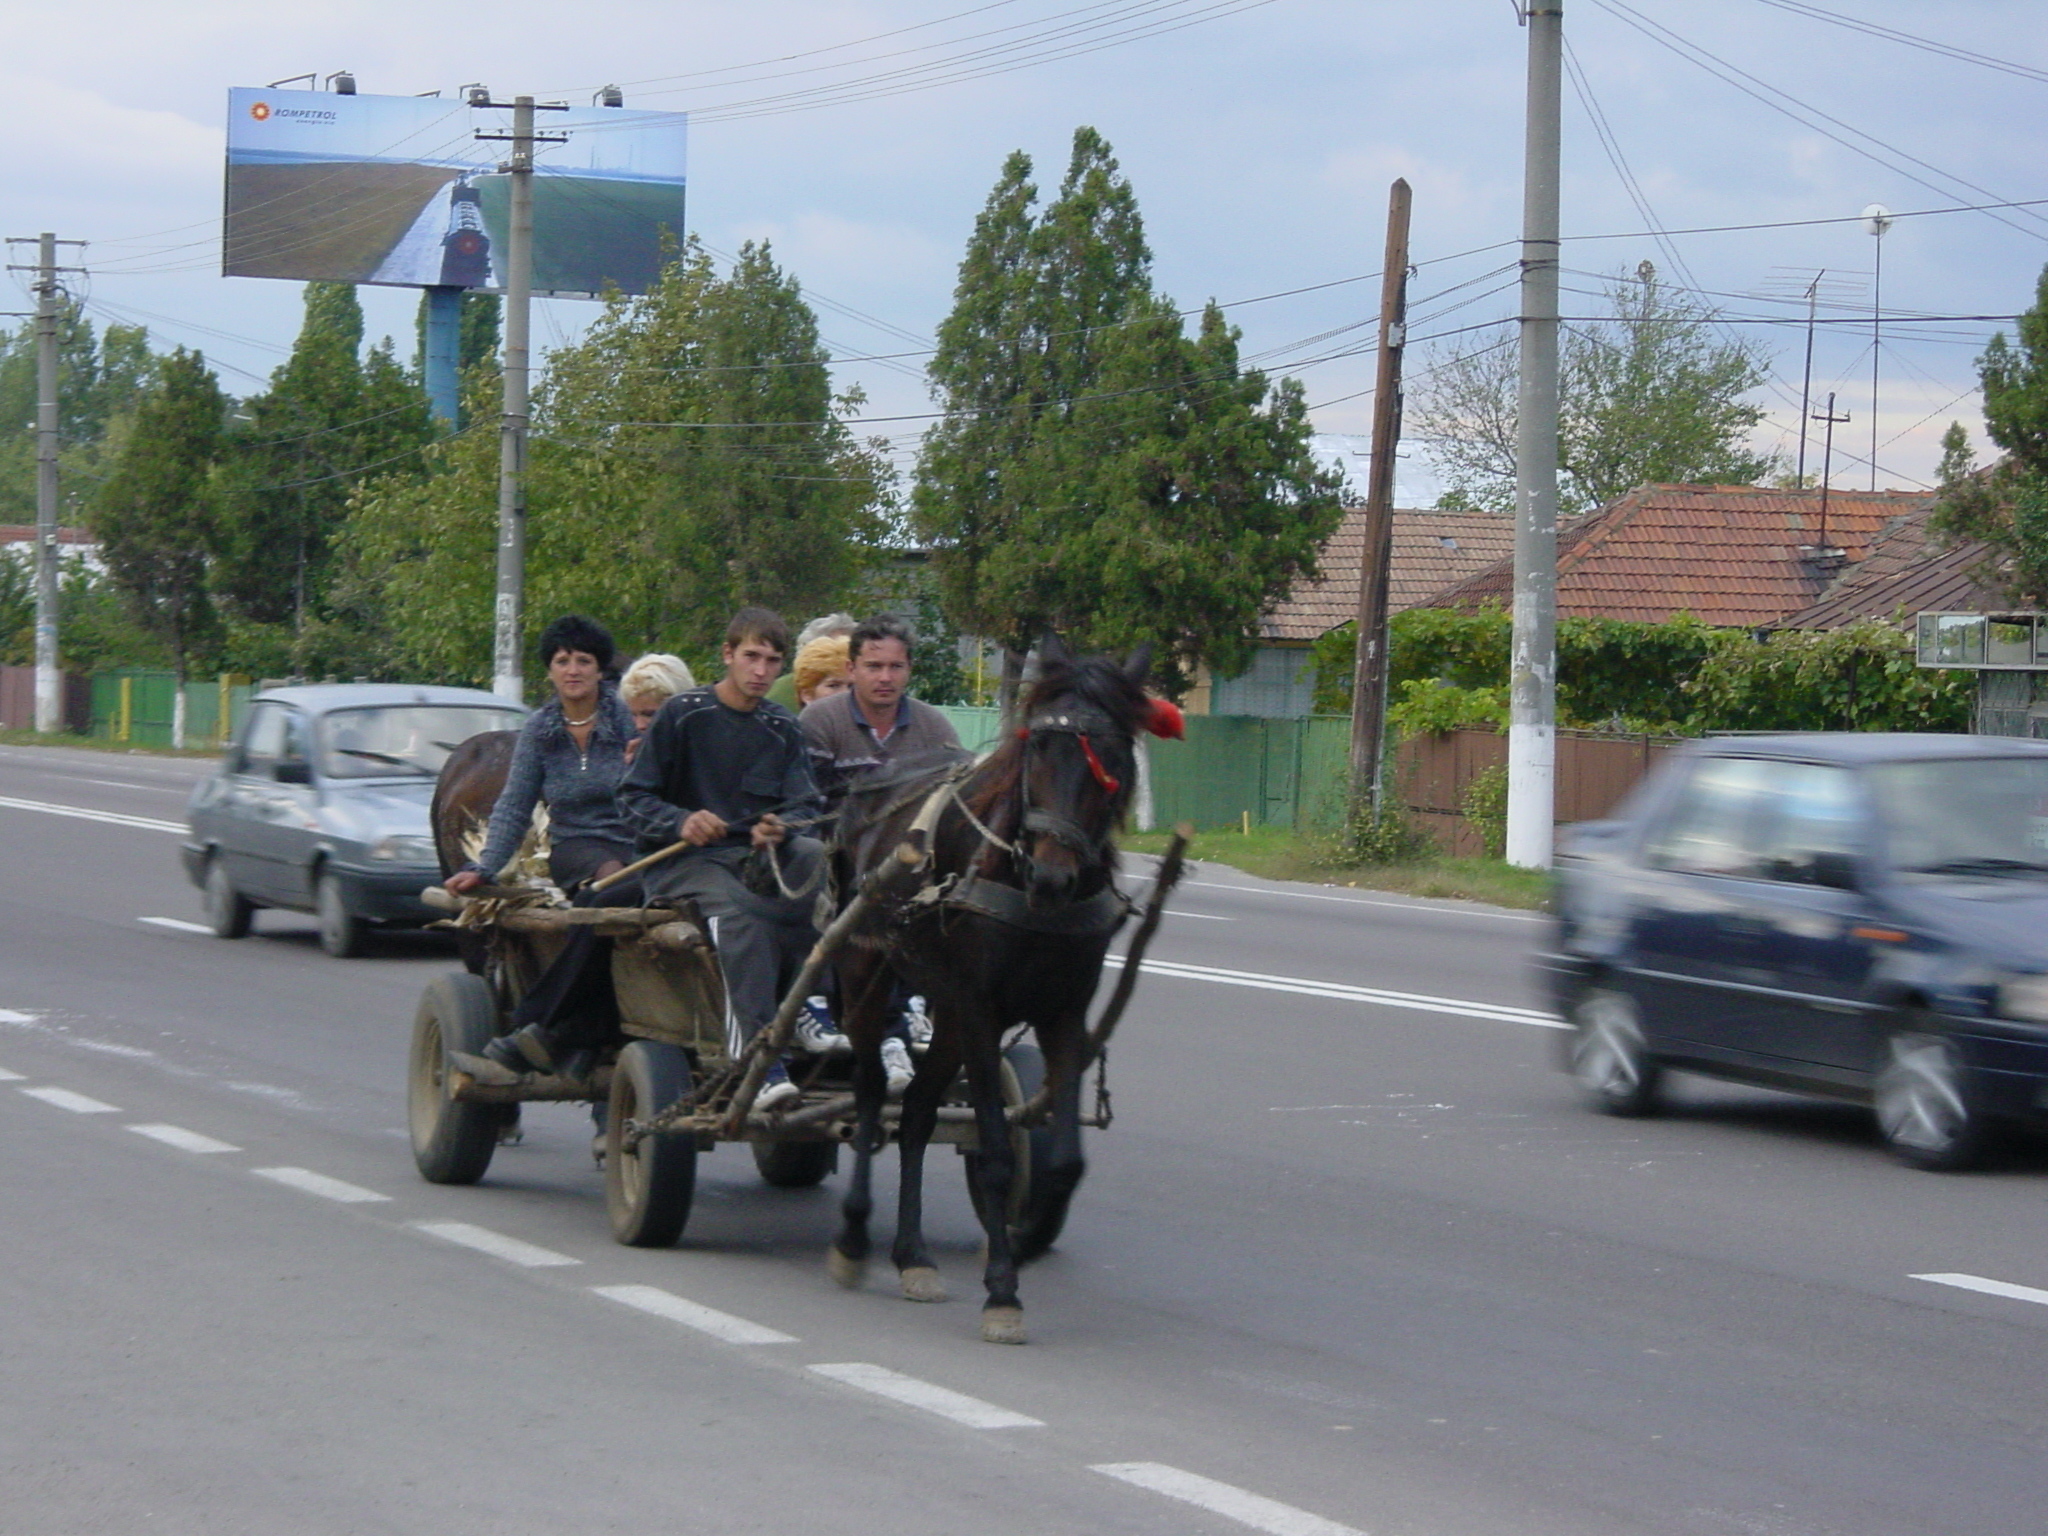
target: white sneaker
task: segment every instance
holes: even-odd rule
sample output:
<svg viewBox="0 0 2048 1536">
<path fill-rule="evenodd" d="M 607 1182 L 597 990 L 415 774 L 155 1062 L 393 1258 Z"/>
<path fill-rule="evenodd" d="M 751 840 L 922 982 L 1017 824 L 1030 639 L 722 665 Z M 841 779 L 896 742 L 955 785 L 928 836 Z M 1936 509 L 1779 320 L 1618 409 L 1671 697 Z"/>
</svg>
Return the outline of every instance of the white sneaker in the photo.
<svg viewBox="0 0 2048 1536">
<path fill-rule="evenodd" d="M 771 1111 L 801 1099 L 801 1089 L 786 1075 L 786 1070 L 779 1064 L 771 1068 L 768 1076 L 759 1090 L 753 1105 L 754 1112 Z"/>
<path fill-rule="evenodd" d="M 849 1039 L 834 1027 L 830 1014 L 827 999 L 822 996 L 808 998 L 794 1028 L 793 1044 L 799 1050 L 819 1056 L 852 1050 Z"/>
<path fill-rule="evenodd" d="M 933 1030 L 932 1022 L 926 1008 L 925 999 L 920 995 L 912 995 L 906 1000 L 902 1016 L 908 1032 L 910 1046 L 920 1050 L 929 1046 Z"/>
<path fill-rule="evenodd" d="M 911 1082 L 915 1073 L 915 1067 L 905 1042 L 897 1036 L 888 1036 L 881 1043 L 880 1054 L 885 1073 L 887 1094 L 892 1098 L 900 1098 Z"/>
</svg>

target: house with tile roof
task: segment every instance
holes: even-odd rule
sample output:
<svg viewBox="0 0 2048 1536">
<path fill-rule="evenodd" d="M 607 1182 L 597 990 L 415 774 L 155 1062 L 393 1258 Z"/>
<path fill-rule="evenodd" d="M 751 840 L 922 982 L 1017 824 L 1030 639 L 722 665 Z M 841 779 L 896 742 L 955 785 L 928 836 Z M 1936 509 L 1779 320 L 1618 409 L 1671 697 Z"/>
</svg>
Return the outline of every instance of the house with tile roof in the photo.
<svg viewBox="0 0 2048 1536">
<path fill-rule="evenodd" d="M 1289 718 L 1310 714 L 1313 688 L 1309 662 L 1310 648 L 1325 634 L 1357 617 L 1365 536 L 1365 508 L 1353 506 L 1320 550 L 1317 578 L 1299 582 L 1261 617 L 1259 645 L 1250 668 L 1235 679 L 1199 681 L 1188 703 L 1197 712 Z M 1440 589 L 1513 554 L 1513 520 L 1505 515 L 1476 511 L 1394 509 L 1389 574 L 1389 613 L 1420 605 Z"/>
<path fill-rule="evenodd" d="M 1948 580 L 1983 564 L 1981 551 L 1973 558 L 1939 550 L 1925 524 L 1935 502 L 1931 492 L 1799 490 L 1744 486 L 1644 485 L 1594 513 L 1561 525 L 1558 532 L 1557 615 L 1658 623 L 1686 613 L 1711 625 L 1742 628 L 1785 627 L 1818 611 L 1840 614 L 1835 623 L 1880 612 L 1899 588 L 1879 588 L 1880 572 L 1895 582 L 1919 581 L 1924 568 L 1939 563 Z M 1432 594 L 1425 605 L 1463 610 L 1512 606 L 1513 563 L 1512 554 Z M 1845 595 L 1873 559 L 1882 555 L 1859 599 L 1824 608 L 1827 599 Z"/>
</svg>

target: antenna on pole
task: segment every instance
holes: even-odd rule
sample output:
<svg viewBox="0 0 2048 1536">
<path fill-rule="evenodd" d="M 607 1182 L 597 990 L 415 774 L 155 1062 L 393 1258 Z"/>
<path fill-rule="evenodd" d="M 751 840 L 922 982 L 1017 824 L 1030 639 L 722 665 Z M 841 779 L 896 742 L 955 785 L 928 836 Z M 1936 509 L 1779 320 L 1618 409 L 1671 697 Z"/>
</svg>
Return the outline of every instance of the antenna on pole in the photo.
<svg viewBox="0 0 2048 1536">
<path fill-rule="evenodd" d="M 1865 230 L 1874 238 L 1876 252 L 1873 283 L 1873 297 L 1871 443 L 1869 489 L 1874 492 L 1877 488 L 1878 416 L 1881 318 L 1882 241 L 1893 222 L 1893 215 L 1884 205 L 1872 203 L 1863 210 L 1861 216 Z"/>
</svg>

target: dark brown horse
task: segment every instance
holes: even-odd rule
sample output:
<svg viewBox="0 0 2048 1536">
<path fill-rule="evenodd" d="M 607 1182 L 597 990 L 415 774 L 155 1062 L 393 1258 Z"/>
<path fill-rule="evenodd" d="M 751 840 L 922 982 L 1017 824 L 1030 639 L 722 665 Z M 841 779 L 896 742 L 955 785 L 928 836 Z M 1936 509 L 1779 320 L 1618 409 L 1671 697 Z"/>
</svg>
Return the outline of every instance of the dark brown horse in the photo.
<svg viewBox="0 0 2048 1536">
<path fill-rule="evenodd" d="M 830 1267 L 841 1284 L 858 1284 L 868 1256 L 872 1156 L 881 1142 L 885 1079 L 879 1053 L 892 1002 L 892 974 L 928 1000 L 934 1035 L 902 1102 L 900 1205 L 892 1257 L 909 1300 L 943 1300 L 944 1291 L 921 1234 L 922 1161 L 945 1089 L 964 1066 L 980 1147 L 968 1160 L 970 1190 L 988 1240 L 982 1334 L 992 1343 L 1024 1340 L 1016 1267 L 1050 1246 L 1084 1172 L 1079 1105 L 1087 1049 L 1086 1013 L 1125 905 L 1115 886 L 1114 834 L 1130 801 L 1136 775 L 1134 735 L 1158 719 L 1143 686 L 1150 649 L 1121 666 L 1104 658 L 1075 660 L 1055 638 L 1041 649 L 1042 677 L 1027 696 L 1016 735 L 972 770 L 864 787 L 849 798 L 836 842 L 842 891 L 890 856 L 915 823 L 930 827 L 930 857 L 918 895 L 891 900 L 838 959 L 845 1030 L 855 1047 L 856 1160 Z M 1051 1104 L 1050 1134 L 1037 1137 L 1046 1155 L 1030 1169 L 1030 1202 L 1014 1226 L 1010 1220 L 1015 1158 L 1002 1092 L 1003 1034 L 1028 1023 L 1043 1053 Z"/>
<path fill-rule="evenodd" d="M 430 822 L 442 877 L 444 881 L 478 854 L 493 809 L 507 779 L 518 732 L 503 730 L 480 733 L 465 740 L 447 756 L 438 776 L 430 806 Z M 466 967 L 479 975 L 484 970 L 485 948 L 481 940 L 466 930 L 457 933 L 457 943 Z"/>
</svg>

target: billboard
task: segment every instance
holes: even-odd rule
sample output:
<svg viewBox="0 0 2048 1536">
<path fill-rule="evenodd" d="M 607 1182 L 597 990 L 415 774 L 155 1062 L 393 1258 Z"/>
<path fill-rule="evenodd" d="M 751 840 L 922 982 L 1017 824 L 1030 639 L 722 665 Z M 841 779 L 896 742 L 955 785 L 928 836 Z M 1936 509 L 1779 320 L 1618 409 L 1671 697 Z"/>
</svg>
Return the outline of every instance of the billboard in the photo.
<svg viewBox="0 0 2048 1536">
<path fill-rule="evenodd" d="M 476 131 L 509 133 L 510 108 L 478 108 L 453 100 L 238 88 L 229 92 L 223 275 L 412 286 L 501 289 L 509 218 L 509 177 L 499 169 L 511 145 L 477 140 Z M 537 113 L 537 132 L 567 135 L 567 142 L 536 146 L 533 288 L 536 293 L 590 295 L 610 285 L 634 295 L 653 286 L 665 254 L 684 237 L 685 115 L 591 107 Z"/>
</svg>

